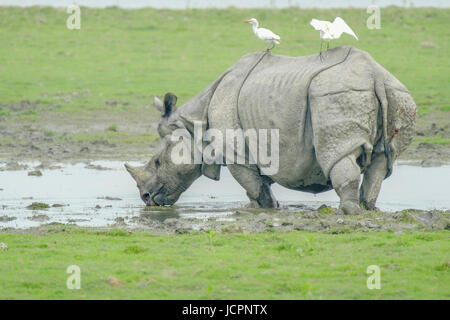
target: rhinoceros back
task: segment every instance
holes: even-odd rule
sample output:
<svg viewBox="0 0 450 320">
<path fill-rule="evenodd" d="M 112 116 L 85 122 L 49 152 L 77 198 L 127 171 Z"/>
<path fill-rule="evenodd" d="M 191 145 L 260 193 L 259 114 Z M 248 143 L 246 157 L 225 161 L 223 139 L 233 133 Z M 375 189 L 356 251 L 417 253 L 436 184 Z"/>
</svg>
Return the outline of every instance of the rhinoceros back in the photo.
<svg viewBox="0 0 450 320">
<path fill-rule="evenodd" d="M 257 129 L 279 129 L 280 159 L 280 168 L 279 173 L 271 176 L 273 180 L 287 187 L 302 190 L 323 191 L 331 188 L 329 181 L 322 173 L 321 168 L 317 165 L 312 144 L 311 122 L 307 122 L 308 88 L 315 75 L 344 61 L 352 49 L 349 47 L 340 47 L 329 51 L 322 63 L 318 55 L 302 57 L 289 57 L 260 53 L 250 54 L 243 57 L 229 70 L 217 88 L 209 106 L 208 118 L 211 127 L 223 130 L 228 128 Z M 305 176 L 305 172 L 314 173 Z"/>
<path fill-rule="evenodd" d="M 391 75 L 380 66 L 366 53 L 351 47 L 339 47 L 327 51 L 322 62 L 318 55 L 299 57 L 290 57 L 259 53 L 250 54 L 243 57 L 228 70 L 212 96 L 208 111 L 208 122 L 210 127 L 221 130 L 240 128 L 245 129 L 279 129 L 279 151 L 280 169 L 278 173 L 271 176 L 273 180 L 289 188 L 315 192 L 325 191 L 331 188 L 329 173 L 335 163 L 356 149 L 363 147 L 369 158 L 375 143 L 380 140 L 379 119 L 380 105 L 374 88 L 376 80 L 393 84 L 394 90 L 387 88 L 385 92 L 390 105 L 395 98 L 393 93 L 404 87 Z"/>
</svg>

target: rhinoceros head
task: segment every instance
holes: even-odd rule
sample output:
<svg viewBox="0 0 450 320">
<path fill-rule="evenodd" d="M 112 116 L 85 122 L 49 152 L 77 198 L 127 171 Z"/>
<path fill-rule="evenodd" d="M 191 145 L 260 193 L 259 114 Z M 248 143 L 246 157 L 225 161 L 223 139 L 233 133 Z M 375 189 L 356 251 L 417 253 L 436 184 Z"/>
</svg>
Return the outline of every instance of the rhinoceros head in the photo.
<svg viewBox="0 0 450 320">
<path fill-rule="evenodd" d="M 202 174 L 201 164 L 177 164 L 173 162 L 171 158 L 172 150 L 176 143 L 171 141 L 171 137 L 170 133 L 180 125 L 178 121 L 172 121 L 171 116 L 173 113 L 177 99 L 175 95 L 168 93 L 164 99 L 164 103 L 155 97 L 154 104 L 157 109 L 162 113 L 158 127 L 158 132 L 161 138 L 155 154 L 152 158 L 146 165 L 138 167 L 134 167 L 128 164 L 124 164 L 127 170 L 136 182 L 142 199 L 146 205 L 171 205 L 175 203 L 183 192 Z"/>
</svg>

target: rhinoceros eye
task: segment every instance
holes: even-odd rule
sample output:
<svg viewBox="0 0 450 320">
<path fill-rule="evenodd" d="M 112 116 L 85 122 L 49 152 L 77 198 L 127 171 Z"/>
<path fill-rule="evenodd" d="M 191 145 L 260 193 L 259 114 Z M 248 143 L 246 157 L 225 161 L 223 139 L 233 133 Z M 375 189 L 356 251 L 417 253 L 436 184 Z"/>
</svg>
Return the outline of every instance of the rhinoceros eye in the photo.
<svg viewBox="0 0 450 320">
<path fill-rule="evenodd" d="M 157 169 L 158 167 L 159 169 L 160 163 L 159 159 L 156 159 L 155 162 L 155 166 Z"/>
</svg>

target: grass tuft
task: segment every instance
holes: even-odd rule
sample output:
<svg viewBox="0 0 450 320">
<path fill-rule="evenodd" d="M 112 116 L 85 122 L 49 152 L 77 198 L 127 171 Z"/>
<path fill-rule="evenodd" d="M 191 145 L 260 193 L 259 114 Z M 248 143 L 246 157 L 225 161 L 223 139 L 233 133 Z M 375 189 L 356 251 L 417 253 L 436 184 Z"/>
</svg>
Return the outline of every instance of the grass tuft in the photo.
<svg viewBox="0 0 450 320">
<path fill-rule="evenodd" d="M 37 202 L 33 202 L 33 203 L 27 206 L 26 208 L 30 210 L 42 210 L 50 208 L 50 205 L 49 205 L 45 203 Z"/>
</svg>

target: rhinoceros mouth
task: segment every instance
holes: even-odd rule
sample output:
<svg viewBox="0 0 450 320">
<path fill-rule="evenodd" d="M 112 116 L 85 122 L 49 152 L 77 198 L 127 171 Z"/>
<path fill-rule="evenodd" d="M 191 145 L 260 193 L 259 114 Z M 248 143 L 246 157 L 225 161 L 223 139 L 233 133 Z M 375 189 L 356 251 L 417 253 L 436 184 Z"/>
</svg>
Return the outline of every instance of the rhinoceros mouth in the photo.
<svg viewBox="0 0 450 320">
<path fill-rule="evenodd" d="M 148 203 L 148 205 L 153 206 L 171 206 L 176 202 L 177 198 L 175 199 L 174 199 L 171 197 L 162 192 L 158 192 L 153 195 Z"/>
<path fill-rule="evenodd" d="M 152 206 L 164 206 L 165 204 L 164 192 L 161 192 L 162 186 L 158 191 L 152 194 L 148 202 L 146 202 Z M 162 199 L 157 200 L 155 199 L 159 197 L 163 196 Z"/>
<path fill-rule="evenodd" d="M 153 199 L 159 194 L 155 194 L 151 195 L 149 193 L 145 193 L 142 197 L 142 199 L 146 205 L 147 206 L 161 206 Z"/>
<path fill-rule="evenodd" d="M 151 200 L 147 202 L 147 206 L 161 206 L 161 205 L 157 203 L 154 199 L 154 197 L 153 197 L 150 199 Z"/>
</svg>

